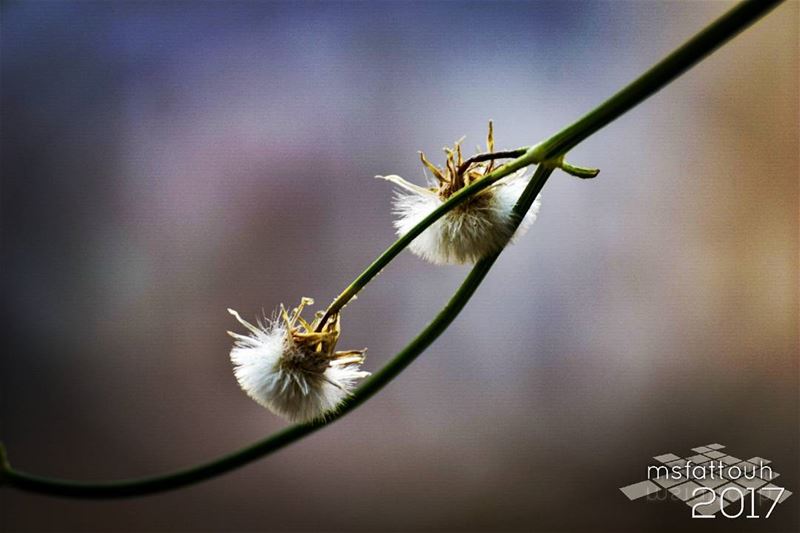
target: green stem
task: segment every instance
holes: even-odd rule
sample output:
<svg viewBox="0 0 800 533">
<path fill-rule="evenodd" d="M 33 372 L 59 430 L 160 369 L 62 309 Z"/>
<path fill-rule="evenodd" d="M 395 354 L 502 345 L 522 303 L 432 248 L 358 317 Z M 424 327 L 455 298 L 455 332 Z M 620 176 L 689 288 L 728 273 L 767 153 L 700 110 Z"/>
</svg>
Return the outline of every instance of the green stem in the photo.
<svg viewBox="0 0 800 533">
<path fill-rule="evenodd" d="M 566 153 L 588 137 L 667 85 L 695 64 L 785 0 L 747 0 L 738 4 L 642 75 L 596 108 L 574 123 L 533 148 L 539 160 L 547 160 Z"/>
<path fill-rule="evenodd" d="M 318 323 L 317 329 L 321 331 L 329 318 L 339 311 L 421 233 L 446 213 L 466 200 L 471 196 L 516 171 L 537 162 L 531 159 L 532 148 L 519 149 L 525 155 L 499 167 L 479 180 L 455 193 L 410 230 L 400 237 L 362 272 L 328 307 Z"/>
<path fill-rule="evenodd" d="M 329 309 L 337 311 L 417 236 L 444 214 L 468 197 L 514 171 L 541 162 L 515 208 L 517 223 L 528 209 L 555 167 L 559 166 L 562 156 L 580 142 L 662 88 L 704 57 L 776 6 L 783 0 L 746 0 L 729 11 L 639 78 L 571 126 L 526 151 L 522 156 L 497 169 L 486 177 L 455 194 L 410 231 L 391 246 L 356 279 L 334 302 Z M 478 262 L 452 298 L 428 326 L 384 367 L 354 392 L 337 413 L 320 422 L 291 426 L 259 442 L 199 466 L 153 477 L 104 483 L 88 483 L 40 477 L 17 470 L 10 466 L 0 445 L 0 484 L 34 492 L 71 497 L 96 498 L 122 497 L 153 493 L 177 488 L 211 478 L 261 458 L 337 420 L 371 397 L 398 375 L 449 326 L 466 304 L 497 258 L 499 252 Z"/>
<path fill-rule="evenodd" d="M 529 147 L 519 148 L 520 149 L 495 152 L 481 153 L 470 157 L 461 164 L 458 168 L 458 174 L 463 175 L 473 164 L 488 161 L 494 161 L 500 159 L 511 159 L 520 157 L 526 153 L 529 149 Z"/>
<path fill-rule="evenodd" d="M 499 168 L 471 186 L 462 189 L 432 212 L 409 232 L 401 237 L 359 275 L 329 306 L 319 324 L 321 329 L 329 318 L 340 310 L 415 238 L 447 212 L 474 194 L 520 168 L 546 161 L 562 158 L 569 150 L 661 89 L 784 0 L 747 0 L 737 5 L 635 80 L 576 122 L 546 140 L 527 150 L 517 159 Z M 561 160 L 558 166 L 567 173 L 582 178 L 594 178 L 599 171 L 572 165 Z M 506 152 L 517 155 L 525 149 Z"/>
<path fill-rule="evenodd" d="M 479 261 L 447 304 L 419 335 L 415 338 L 385 366 L 362 384 L 357 391 L 341 404 L 340 408 L 323 421 L 291 426 L 259 442 L 211 462 L 167 475 L 105 483 L 80 483 L 69 480 L 47 479 L 10 469 L 5 473 L 7 482 L 19 489 L 59 496 L 79 498 L 120 498 L 166 491 L 205 480 L 246 464 L 275 451 L 335 421 L 356 408 L 374 395 L 390 382 L 415 360 L 453 321 L 474 293 L 498 256 L 498 252 Z M 540 165 L 515 206 L 515 226 L 519 224 L 551 173 L 553 169 L 545 165 Z"/>
</svg>

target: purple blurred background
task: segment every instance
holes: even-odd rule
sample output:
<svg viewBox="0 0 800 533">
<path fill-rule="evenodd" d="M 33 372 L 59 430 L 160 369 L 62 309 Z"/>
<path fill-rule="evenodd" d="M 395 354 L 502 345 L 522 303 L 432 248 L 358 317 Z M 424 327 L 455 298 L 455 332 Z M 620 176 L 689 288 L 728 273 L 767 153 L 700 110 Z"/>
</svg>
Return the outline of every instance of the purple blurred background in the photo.
<svg viewBox="0 0 800 533">
<path fill-rule="evenodd" d="M 486 121 L 494 119 L 498 149 L 539 142 L 589 110 L 731 6 L 729 2 L 378 3 L 158 2 L 36 2 L 2 3 L 2 290 L 1 437 L 15 466 L 35 473 L 92 480 L 154 474 L 204 461 L 252 442 L 285 425 L 238 390 L 228 359 L 231 306 L 249 317 L 310 295 L 322 307 L 392 240 L 389 184 L 371 178 L 392 172 L 421 183 L 420 149 L 439 162 L 441 147 L 466 134 L 466 147 L 484 143 Z M 68 501 L 0 489 L 0 524 L 8 531 L 188 531 L 639 530 L 663 528 L 774 531 L 797 528 L 799 495 L 780 505 L 769 520 L 696 520 L 670 506 L 627 501 L 617 488 L 643 479 L 651 456 L 720 441 L 738 456 L 771 458 L 786 487 L 798 494 L 798 2 L 788 2 L 663 91 L 574 149 L 571 161 L 603 169 L 597 180 L 582 181 L 557 172 L 546 186 L 539 219 L 528 236 L 506 251 L 456 323 L 394 383 L 354 413 L 311 437 L 253 465 L 185 490 L 125 501 Z M 467 273 L 466 267 L 432 267 L 405 252 L 346 310 L 341 348 L 369 347 L 367 370 L 377 370 L 431 319 Z"/>
</svg>

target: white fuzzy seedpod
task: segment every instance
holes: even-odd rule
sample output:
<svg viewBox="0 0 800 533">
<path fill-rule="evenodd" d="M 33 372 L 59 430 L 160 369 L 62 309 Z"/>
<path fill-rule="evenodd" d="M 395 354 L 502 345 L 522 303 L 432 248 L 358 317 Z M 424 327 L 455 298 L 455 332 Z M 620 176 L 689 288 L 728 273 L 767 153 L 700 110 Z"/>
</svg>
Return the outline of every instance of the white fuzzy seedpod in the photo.
<svg viewBox="0 0 800 533">
<path fill-rule="evenodd" d="M 349 394 L 359 380 L 371 374 L 359 369 L 364 360 L 364 350 L 337 352 L 335 347 L 341 329 L 338 315 L 330 319 L 320 332 L 316 331 L 316 321 L 310 324 L 301 318 L 300 313 L 305 305 L 314 303 L 305 297 L 290 316 L 281 305 L 278 318 L 254 325 L 242 319 L 236 311 L 228 310 L 251 334 L 245 335 L 228 332 L 236 340 L 230 354 L 235 376 L 240 386 L 251 398 L 274 413 L 293 422 L 307 422 L 323 418 L 325 414 L 334 411 Z"/>
<path fill-rule="evenodd" d="M 521 170 L 489 187 L 447 213 L 411 242 L 409 248 L 414 254 L 434 264 L 455 264 L 472 263 L 502 248 L 509 241 L 513 242 L 526 233 L 535 220 L 541 204 L 539 196 L 535 201 L 512 236 L 513 221 L 512 216 L 513 208 L 527 184 L 528 179 Z M 393 207 L 397 216 L 394 222 L 398 235 L 405 234 L 445 201 L 439 194 L 428 189 L 421 189 L 407 194 L 398 192 Z M 399 184 L 396 176 L 385 177 Z"/>
<path fill-rule="evenodd" d="M 525 234 L 535 220 L 541 204 L 539 195 L 515 231 L 513 231 L 513 209 L 530 178 L 523 169 L 492 184 L 448 212 L 412 241 L 409 247 L 414 254 L 434 264 L 454 264 L 473 263 L 486 256 L 499 250 L 508 243 Z M 394 202 L 394 211 L 397 216 L 394 225 L 399 236 L 405 234 L 460 189 L 473 183 L 492 171 L 494 161 L 472 163 L 463 161 L 459 142 L 453 150 L 445 149 L 448 156 L 445 168 L 434 167 L 421 153 L 422 162 L 434 175 L 437 183 L 426 188 L 415 185 L 395 175 L 377 177 L 390 181 L 404 190 L 397 192 Z M 492 126 L 490 122 L 488 143 L 489 153 L 493 152 Z"/>
</svg>

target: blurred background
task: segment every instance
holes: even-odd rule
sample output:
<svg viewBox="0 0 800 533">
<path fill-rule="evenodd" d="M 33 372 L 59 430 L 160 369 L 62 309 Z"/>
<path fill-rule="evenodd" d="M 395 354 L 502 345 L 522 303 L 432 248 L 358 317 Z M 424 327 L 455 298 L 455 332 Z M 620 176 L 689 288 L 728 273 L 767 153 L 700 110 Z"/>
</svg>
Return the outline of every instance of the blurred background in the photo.
<svg viewBox="0 0 800 533">
<path fill-rule="evenodd" d="M 205 461 L 262 438 L 286 425 L 241 393 L 231 371 L 227 330 L 238 327 L 226 307 L 250 317 L 310 295 L 322 308 L 393 240 L 390 185 L 371 176 L 395 173 L 422 184 L 417 149 L 440 163 L 442 147 L 465 135 L 467 148 L 484 143 L 487 120 L 494 119 L 498 149 L 534 144 L 580 117 L 734 4 L 727 2 L 443 2 L 439 3 L 40 1 L 2 3 L 2 351 L 0 435 L 16 468 L 40 474 L 90 480 L 149 475 Z M 769 457 L 789 491 L 798 492 L 798 1 L 783 5 L 672 85 L 572 150 L 571 161 L 603 169 L 597 180 L 582 181 L 557 172 L 545 187 L 540 217 L 529 234 L 505 252 L 461 316 L 439 340 L 382 393 L 337 423 L 273 456 L 214 480 L 175 492 L 123 501 L 70 501 L 0 489 L 0 523 L 7 531 L 499 531 L 706 529 L 789 531 L 798 527 L 798 495 L 779 506 L 769 520 L 690 520 L 688 509 L 627 500 L 617 488 L 642 480 L 650 457 L 719 441 L 738 457 Z M 367 370 L 378 370 L 436 314 L 469 270 L 465 267 L 433 267 L 405 252 L 346 309 L 341 349 L 369 347 Z"/>
</svg>

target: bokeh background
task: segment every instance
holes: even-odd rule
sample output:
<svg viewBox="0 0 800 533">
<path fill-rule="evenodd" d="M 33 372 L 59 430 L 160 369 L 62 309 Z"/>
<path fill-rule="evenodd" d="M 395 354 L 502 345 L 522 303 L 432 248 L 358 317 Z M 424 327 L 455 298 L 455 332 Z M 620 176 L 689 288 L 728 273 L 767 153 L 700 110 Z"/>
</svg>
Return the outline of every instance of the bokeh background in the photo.
<svg viewBox="0 0 800 533">
<path fill-rule="evenodd" d="M 148 475 L 204 461 L 257 440 L 285 425 L 238 390 L 228 359 L 231 306 L 250 316 L 309 295 L 323 306 L 393 239 L 390 185 L 371 176 L 393 172 L 421 183 L 420 148 L 439 160 L 441 147 L 466 134 L 468 147 L 482 143 L 491 117 L 500 149 L 536 143 L 578 118 L 731 6 L 730 2 L 296 3 L 246 2 L 35 2 L 2 3 L 2 426 L 0 433 L 14 465 L 31 472 L 90 480 Z M 617 488 L 642 479 L 651 456 L 720 441 L 739 457 L 770 457 L 786 488 L 798 492 L 798 2 L 791 0 L 653 98 L 574 149 L 571 160 L 603 169 L 593 182 L 556 173 L 544 189 L 541 216 L 527 237 L 507 250 L 457 321 L 427 352 L 381 394 L 331 427 L 256 464 L 184 490 L 126 501 L 68 501 L 0 489 L 0 524 L 7 531 L 421 531 L 728 529 L 779 531 L 796 529 L 799 496 L 792 497 L 767 520 L 693 520 L 675 505 L 627 501 Z M 368 370 L 377 370 L 431 319 L 467 273 L 467 267 L 432 267 L 405 252 L 346 310 L 342 348 L 369 346 Z"/>
</svg>

